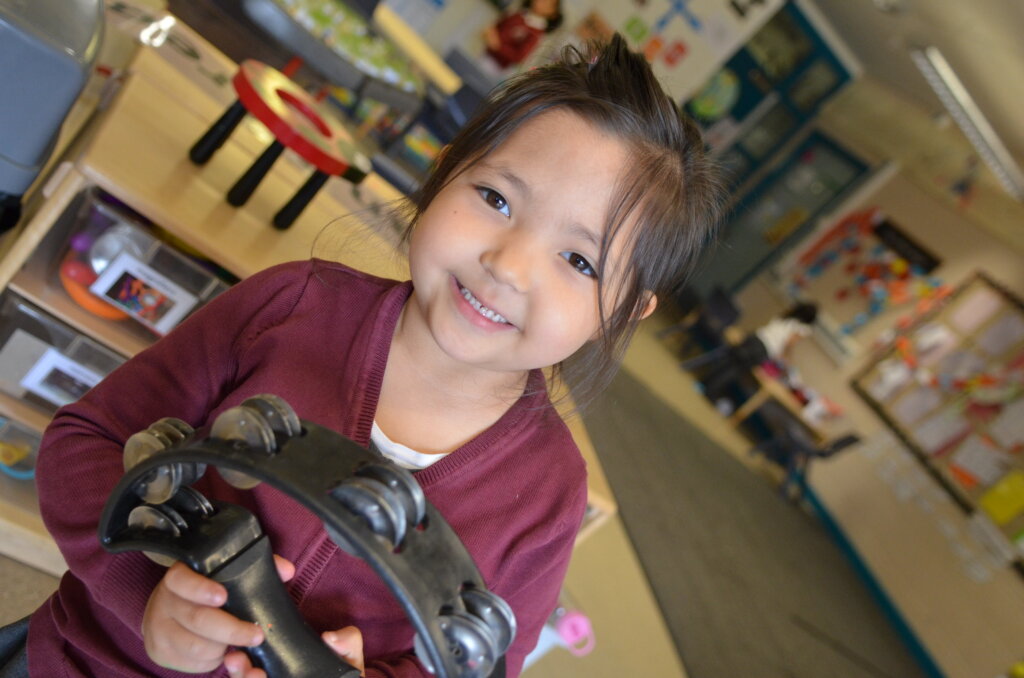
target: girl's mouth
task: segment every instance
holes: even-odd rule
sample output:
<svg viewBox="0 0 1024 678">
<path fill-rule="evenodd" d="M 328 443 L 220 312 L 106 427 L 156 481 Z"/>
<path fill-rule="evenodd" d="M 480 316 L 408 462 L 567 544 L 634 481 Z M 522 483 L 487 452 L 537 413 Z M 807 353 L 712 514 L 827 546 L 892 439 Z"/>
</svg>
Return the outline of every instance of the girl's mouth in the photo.
<svg viewBox="0 0 1024 678">
<path fill-rule="evenodd" d="M 469 289 L 457 283 L 459 292 L 462 296 L 480 315 L 494 323 L 511 325 L 511 323 L 502 315 L 485 306 L 471 293 Z"/>
</svg>

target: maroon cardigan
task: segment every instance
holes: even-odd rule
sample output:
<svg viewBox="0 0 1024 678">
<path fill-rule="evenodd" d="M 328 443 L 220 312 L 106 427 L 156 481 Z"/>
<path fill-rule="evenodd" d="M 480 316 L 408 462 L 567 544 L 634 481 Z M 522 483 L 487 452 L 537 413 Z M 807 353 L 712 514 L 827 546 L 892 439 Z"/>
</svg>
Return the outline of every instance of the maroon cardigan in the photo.
<svg viewBox="0 0 1024 678">
<path fill-rule="evenodd" d="M 276 393 L 292 404 L 301 418 L 323 425 L 367 446 L 393 331 L 412 284 L 380 279 L 337 264 L 314 260 L 277 266 L 243 281 L 193 315 L 169 335 L 119 368 L 80 400 L 60 410 L 45 434 L 37 463 L 37 481 L 43 518 L 70 566 L 57 591 L 31 618 L 28 649 L 31 676 L 116 678 L 189 675 L 159 668 L 146 657 L 139 629 L 145 604 L 164 570 L 139 553 L 110 555 L 100 547 L 96 532 L 102 506 L 123 472 L 121 448 L 126 438 L 164 416 L 176 416 L 199 428 L 224 410 L 257 393 Z M 416 476 L 428 497 L 461 536 L 491 589 L 511 603 L 520 631 L 507 656 L 509 677 L 516 676 L 554 606 L 586 505 L 586 467 L 565 425 L 550 406 L 541 371 L 531 373 L 526 393 L 492 427 Z M 297 573 L 287 588 L 316 632 L 355 624 L 364 634 L 368 677 L 428 676 L 411 653 L 414 631 L 386 586 L 365 563 L 342 552 L 325 534 L 321 522 L 292 499 L 265 485 L 245 492 L 231 488 L 210 472 L 196 486 L 209 496 L 244 505 L 256 513 L 276 552 L 296 563 Z"/>
</svg>

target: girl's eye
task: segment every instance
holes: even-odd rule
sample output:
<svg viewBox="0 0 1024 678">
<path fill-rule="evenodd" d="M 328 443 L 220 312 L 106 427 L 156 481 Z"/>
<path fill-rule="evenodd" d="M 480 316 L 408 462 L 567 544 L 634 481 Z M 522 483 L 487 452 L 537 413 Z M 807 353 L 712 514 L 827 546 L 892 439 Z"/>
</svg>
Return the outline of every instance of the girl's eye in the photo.
<svg viewBox="0 0 1024 678">
<path fill-rule="evenodd" d="M 596 278 L 598 275 L 588 260 L 579 254 L 574 252 L 563 252 L 562 256 L 575 270 L 589 277 Z"/>
<path fill-rule="evenodd" d="M 482 186 L 475 188 L 488 205 L 506 217 L 510 216 L 510 210 L 507 202 L 501 194 L 494 190 L 486 187 Z"/>
</svg>

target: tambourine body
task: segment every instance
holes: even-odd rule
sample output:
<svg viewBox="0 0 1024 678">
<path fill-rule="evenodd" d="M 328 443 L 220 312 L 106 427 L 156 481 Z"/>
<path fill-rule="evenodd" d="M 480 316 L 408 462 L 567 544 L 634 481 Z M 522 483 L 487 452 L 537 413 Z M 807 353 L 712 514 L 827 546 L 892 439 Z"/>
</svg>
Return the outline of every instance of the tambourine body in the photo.
<svg viewBox="0 0 1024 678">
<path fill-rule="evenodd" d="M 255 516 L 239 505 L 207 500 L 190 485 L 212 466 L 233 486 L 245 488 L 264 482 L 296 499 L 320 519 L 331 538 L 347 552 L 365 561 L 389 587 L 416 631 L 415 653 L 427 669 L 441 678 L 504 678 L 504 654 L 515 635 L 515 619 L 506 603 L 490 591 L 457 534 L 427 500 L 409 472 L 335 432 L 297 418 L 284 402 L 271 396 L 259 396 L 221 414 L 208 437 L 199 438 L 180 420 L 162 420 L 128 440 L 125 451 L 126 473 L 109 497 L 98 528 L 101 542 L 109 552 L 142 551 L 163 565 L 179 559 L 196 571 L 224 583 L 230 594 L 225 610 L 263 626 L 267 640 L 249 654 L 273 678 L 355 678 L 359 673 L 335 656 L 299 616 L 273 566 L 272 549 Z"/>
</svg>

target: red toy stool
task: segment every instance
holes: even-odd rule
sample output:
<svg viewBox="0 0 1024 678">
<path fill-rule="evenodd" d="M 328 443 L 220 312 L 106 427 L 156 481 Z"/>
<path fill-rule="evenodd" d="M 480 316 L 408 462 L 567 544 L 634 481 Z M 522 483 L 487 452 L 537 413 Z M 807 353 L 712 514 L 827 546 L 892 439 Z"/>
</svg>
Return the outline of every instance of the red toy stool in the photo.
<svg viewBox="0 0 1024 678">
<path fill-rule="evenodd" d="M 315 99 L 282 73 L 258 61 L 247 60 L 242 63 L 232 82 L 239 98 L 190 149 L 189 158 L 197 165 L 205 164 L 223 144 L 248 112 L 272 131 L 276 139 L 256 160 L 227 193 L 229 204 L 240 206 L 245 203 L 286 147 L 291 149 L 317 169 L 273 219 L 275 228 L 287 229 L 312 199 L 330 176 L 339 176 L 354 183 L 362 181 L 371 170 L 370 160 L 357 150 L 350 133 L 335 120 Z"/>
</svg>

